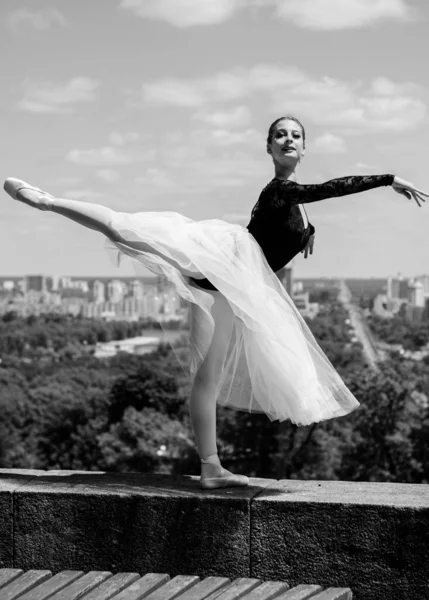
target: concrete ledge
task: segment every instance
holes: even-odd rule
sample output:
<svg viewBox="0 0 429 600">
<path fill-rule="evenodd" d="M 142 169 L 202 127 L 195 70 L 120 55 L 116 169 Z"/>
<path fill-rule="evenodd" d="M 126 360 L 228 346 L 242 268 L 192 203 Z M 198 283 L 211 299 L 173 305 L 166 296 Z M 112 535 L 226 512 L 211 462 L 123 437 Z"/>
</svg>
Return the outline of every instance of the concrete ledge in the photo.
<svg viewBox="0 0 429 600">
<path fill-rule="evenodd" d="M 355 598 L 388 599 L 429 598 L 429 485 L 316 481 L 279 481 L 261 492 L 252 504 L 251 514 L 252 546 L 252 577 L 269 578 L 274 576 L 293 585 L 311 579 L 321 585 L 340 586 L 347 584 L 355 593 Z"/>
<path fill-rule="evenodd" d="M 172 575 L 222 576 L 232 579 L 242 577 L 284 581 L 289 585 L 316 584 L 325 587 L 350 587 L 357 600 L 429 599 L 429 485 L 251 479 L 250 487 L 205 491 L 200 488 L 199 477 L 131 473 L 125 474 L 66 471 L 32 471 L 0 470 L 0 568 L 51 570 L 54 574 L 64 570 L 124 572 L 163 572 Z"/>
</svg>

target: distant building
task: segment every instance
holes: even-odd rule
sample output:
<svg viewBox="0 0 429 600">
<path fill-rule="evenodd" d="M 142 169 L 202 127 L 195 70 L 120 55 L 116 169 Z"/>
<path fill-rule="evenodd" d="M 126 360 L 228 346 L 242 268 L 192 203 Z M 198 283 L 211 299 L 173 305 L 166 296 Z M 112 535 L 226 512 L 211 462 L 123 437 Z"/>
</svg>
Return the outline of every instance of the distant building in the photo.
<svg viewBox="0 0 429 600">
<path fill-rule="evenodd" d="M 40 292 L 46 292 L 46 277 L 42 275 L 27 275 L 24 279 L 24 286 L 25 292 L 33 291 Z"/>
<path fill-rule="evenodd" d="M 129 338 L 122 340 L 117 340 L 104 343 L 97 343 L 94 355 L 97 358 L 103 358 L 113 356 L 118 352 L 126 352 L 132 354 L 136 354 L 140 355 L 152 352 L 158 348 L 161 342 L 161 337 L 138 336 L 133 338 Z"/>
<path fill-rule="evenodd" d="M 427 296 L 429 296 L 429 275 L 421 275 L 416 278 L 416 280 L 420 282 L 423 286 L 424 295 Z"/>
<path fill-rule="evenodd" d="M 409 299 L 411 305 L 417 307 L 425 307 L 425 296 L 423 284 L 419 281 L 414 281 L 409 287 L 408 295 Z"/>
<path fill-rule="evenodd" d="M 389 277 L 387 281 L 387 297 L 390 298 L 399 298 L 399 280 L 397 279 L 391 278 Z"/>
<path fill-rule="evenodd" d="M 107 285 L 107 293 L 108 301 L 114 303 L 120 302 L 124 298 L 125 292 L 125 285 L 123 281 L 119 280 L 110 280 Z"/>
<path fill-rule="evenodd" d="M 139 300 L 143 299 L 144 293 L 144 286 L 142 282 L 137 279 L 136 279 L 131 282 L 130 289 L 130 294 L 133 299 Z"/>
<path fill-rule="evenodd" d="M 4 291 L 10 292 L 14 290 L 15 288 L 15 282 L 12 280 L 4 280 L 2 286 Z"/>
<path fill-rule="evenodd" d="M 388 278 L 387 283 L 387 294 L 388 298 L 395 298 L 408 299 L 409 293 L 409 283 L 408 279 L 404 279 L 400 273 L 396 278 Z"/>
<path fill-rule="evenodd" d="M 98 304 L 104 302 L 105 300 L 105 284 L 99 280 L 95 280 L 93 284 L 93 298 L 94 302 Z"/>
</svg>

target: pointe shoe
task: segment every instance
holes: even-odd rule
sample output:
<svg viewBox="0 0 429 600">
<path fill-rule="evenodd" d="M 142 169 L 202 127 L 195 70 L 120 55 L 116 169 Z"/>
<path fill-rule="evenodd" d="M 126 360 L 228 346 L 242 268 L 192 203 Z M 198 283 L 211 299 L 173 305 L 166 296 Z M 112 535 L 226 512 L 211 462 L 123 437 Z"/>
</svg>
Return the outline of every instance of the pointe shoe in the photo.
<svg viewBox="0 0 429 600">
<path fill-rule="evenodd" d="M 219 477 L 200 477 L 201 487 L 204 489 L 209 489 L 231 487 L 246 486 L 249 484 L 249 480 L 247 476 L 234 474 L 224 469 L 223 470 L 224 475 Z"/>
<path fill-rule="evenodd" d="M 13 178 L 7 178 L 4 184 L 4 190 L 14 199 L 22 202 L 30 206 L 38 208 L 41 210 L 49 210 L 51 206 L 52 202 L 49 201 L 55 198 L 50 194 L 25 182 L 25 181 Z M 36 193 L 33 197 L 23 196 L 21 192 L 25 190 Z"/>
</svg>

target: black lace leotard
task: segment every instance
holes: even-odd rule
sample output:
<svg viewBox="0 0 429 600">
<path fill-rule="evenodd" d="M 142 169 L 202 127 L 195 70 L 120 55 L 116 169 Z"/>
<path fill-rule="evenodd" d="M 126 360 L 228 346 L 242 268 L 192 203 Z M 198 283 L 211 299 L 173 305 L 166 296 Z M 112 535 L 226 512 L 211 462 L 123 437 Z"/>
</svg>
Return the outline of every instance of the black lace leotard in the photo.
<svg viewBox="0 0 429 600">
<path fill-rule="evenodd" d="M 290 180 L 282 180 L 275 178 L 263 189 L 252 211 L 250 221 L 246 227 L 260 245 L 271 268 L 276 272 L 284 266 L 305 247 L 311 234 L 315 232 L 314 226 L 309 221 L 306 227 L 299 205 L 331 198 L 362 192 L 376 187 L 393 185 L 394 175 L 389 174 L 368 176 L 348 176 L 335 179 L 319 184 L 302 185 Z M 217 290 L 209 280 L 190 278 L 196 285 L 209 290 Z"/>
</svg>

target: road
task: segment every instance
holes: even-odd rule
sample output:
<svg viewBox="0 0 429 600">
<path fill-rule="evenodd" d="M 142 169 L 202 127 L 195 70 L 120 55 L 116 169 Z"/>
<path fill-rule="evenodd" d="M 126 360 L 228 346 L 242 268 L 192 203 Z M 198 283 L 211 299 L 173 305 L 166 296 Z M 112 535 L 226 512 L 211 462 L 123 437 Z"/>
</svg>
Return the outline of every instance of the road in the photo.
<svg viewBox="0 0 429 600">
<path fill-rule="evenodd" d="M 377 349 L 374 343 L 370 332 L 360 308 L 353 304 L 352 299 L 352 295 L 345 281 L 341 279 L 340 284 L 340 289 L 338 298 L 343 304 L 348 311 L 350 320 L 356 336 L 363 346 L 363 351 L 368 363 L 374 370 L 378 371 L 379 369 L 378 363 L 380 360 Z"/>
</svg>

